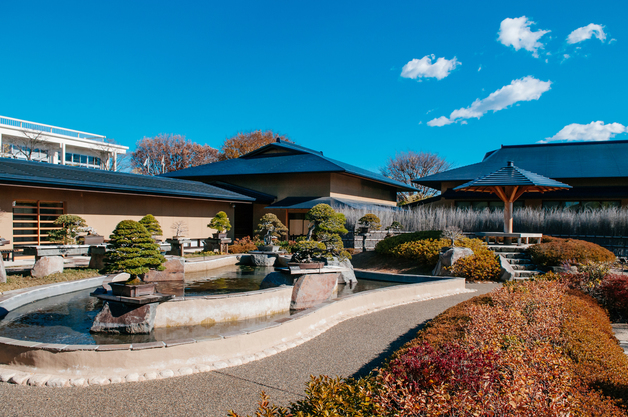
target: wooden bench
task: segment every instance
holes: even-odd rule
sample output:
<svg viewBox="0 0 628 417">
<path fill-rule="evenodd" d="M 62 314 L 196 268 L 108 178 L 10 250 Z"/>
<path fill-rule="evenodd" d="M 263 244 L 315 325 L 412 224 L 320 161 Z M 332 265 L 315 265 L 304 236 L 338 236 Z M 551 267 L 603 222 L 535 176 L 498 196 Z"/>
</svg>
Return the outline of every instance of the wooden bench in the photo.
<svg viewBox="0 0 628 417">
<path fill-rule="evenodd" d="M 543 235 L 540 233 L 516 233 L 494 232 L 476 232 L 475 235 L 477 237 L 484 237 L 487 244 L 490 244 L 490 239 L 494 238 L 496 244 L 498 238 L 511 239 L 517 239 L 517 246 L 521 245 L 523 240 L 525 239 L 525 244 L 529 244 L 530 239 L 537 241 L 534 243 L 540 243 Z"/>
</svg>

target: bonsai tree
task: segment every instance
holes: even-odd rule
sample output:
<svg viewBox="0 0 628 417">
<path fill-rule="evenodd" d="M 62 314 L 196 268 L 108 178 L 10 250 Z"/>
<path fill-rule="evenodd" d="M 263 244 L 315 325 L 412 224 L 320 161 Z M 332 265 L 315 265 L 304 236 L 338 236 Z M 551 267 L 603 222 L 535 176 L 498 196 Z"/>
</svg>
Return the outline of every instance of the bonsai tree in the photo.
<svg viewBox="0 0 628 417">
<path fill-rule="evenodd" d="M 151 269 L 164 270 L 163 264 L 166 260 L 164 256 L 160 254 L 159 247 L 155 242 L 146 228 L 138 222 L 131 220 L 123 220 L 118 224 L 113 232 L 110 236 L 109 250 L 106 254 L 104 259 L 105 267 L 101 272 L 106 273 L 125 272 L 130 274 L 130 279 L 125 283 L 130 284 L 137 284 L 142 282 L 140 277 Z"/>
<path fill-rule="evenodd" d="M 49 231 L 48 235 L 51 241 L 59 242 L 59 241 L 66 245 L 71 244 L 76 244 L 76 239 L 78 235 L 87 225 L 84 219 L 77 215 L 62 214 L 53 223 L 62 227 L 59 229 Z"/>
<path fill-rule="evenodd" d="M 386 228 L 386 230 L 399 231 L 400 231 L 403 227 L 400 222 L 396 221 L 393 221 L 391 225 Z"/>
<path fill-rule="evenodd" d="M 380 230 L 381 226 L 381 224 L 380 219 L 375 215 L 370 213 L 365 215 L 358 220 L 358 222 L 362 227 L 366 227 L 370 230 Z"/>
<path fill-rule="evenodd" d="M 188 231 L 188 229 L 186 223 L 182 220 L 174 222 L 171 226 L 171 228 L 175 234 L 174 238 L 178 238 L 185 235 Z"/>
<path fill-rule="evenodd" d="M 451 248 L 455 247 L 455 241 L 462 238 L 463 237 L 462 230 L 459 228 L 455 226 L 447 226 L 442 232 L 441 237 L 447 239 L 451 240 Z"/>
<path fill-rule="evenodd" d="M 306 241 L 297 242 L 293 249 L 293 256 L 292 260 L 296 262 L 311 262 L 312 258 L 321 260 L 324 258 L 330 259 L 336 257 L 341 260 L 350 258 L 350 254 L 345 250 L 339 234 L 345 234 L 348 232 L 344 225 L 346 221 L 344 214 L 338 213 L 330 206 L 326 204 L 318 204 L 309 211 L 306 215 L 306 219 L 310 221 L 310 227 L 309 227 Z"/>
<path fill-rule="evenodd" d="M 147 214 L 138 222 L 143 225 L 152 236 L 163 236 L 163 232 L 161 228 L 159 223 L 152 214 Z"/>
<path fill-rule="evenodd" d="M 265 245 L 272 245 L 273 237 L 278 238 L 283 235 L 288 233 L 288 229 L 278 218 L 275 214 L 269 213 L 265 213 L 262 217 L 259 222 L 255 231 L 255 233 L 263 237 Z"/>
<path fill-rule="evenodd" d="M 207 226 L 208 227 L 216 230 L 220 233 L 231 230 L 231 226 L 230 221 L 227 215 L 224 211 L 219 211 L 214 217 Z"/>
</svg>

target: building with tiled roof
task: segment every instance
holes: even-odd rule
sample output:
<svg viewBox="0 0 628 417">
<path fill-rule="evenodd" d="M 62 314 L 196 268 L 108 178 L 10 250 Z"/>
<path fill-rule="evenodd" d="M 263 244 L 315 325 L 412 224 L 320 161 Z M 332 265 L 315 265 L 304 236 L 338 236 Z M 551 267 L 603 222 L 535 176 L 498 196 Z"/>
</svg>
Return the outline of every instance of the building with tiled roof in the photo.
<svg viewBox="0 0 628 417">
<path fill-rule="evenodd" d="M 165 177 L 193 180 L 220 186 L 256 198 L 253 206 L 236 205 L 235 216 L 235 237 L 250 235 L 260 217 L 266 212 L 273 212 L 289 227 L 291 236 L 303 234 L 305 225 L 304 217 L 306 212 L 315 205 L 322 202 L 337 206 L 341 205 L 357 207 L 372 205 L 396 206 L 398 192 L 416 191 L 414 188 L 376 173 L 324 156 L 322 152 L 287 142 L 278 140 L 238 158 L 202 165 L 164 174 Z"/>
<path fill-rule="evenodd" d="M 496 196 L 485 193 L 453 191 L 460 185 L 487 175 L 507 165 L 508 161 L 513 161 L 517 167 L 570 185 L 571 189 L 551 191 L 542 194 L 534 193 L 525 194 L 515 203 L 520 206 L 553 208 L 558 207 L 583 208 L 614 207 L 628 207 L 628 165 L 625 160 L 628 153 L 628 141 L 615 141 L 541 144 L 505 146 L 487 153 L 481 162 L 453 169 L 414 180 L 415 183 L 439 190 L 440 195 L 418 203 L 450 206 L 479 208 L 490 207 L 502 207 L 502 203 Z"/>
</svg>

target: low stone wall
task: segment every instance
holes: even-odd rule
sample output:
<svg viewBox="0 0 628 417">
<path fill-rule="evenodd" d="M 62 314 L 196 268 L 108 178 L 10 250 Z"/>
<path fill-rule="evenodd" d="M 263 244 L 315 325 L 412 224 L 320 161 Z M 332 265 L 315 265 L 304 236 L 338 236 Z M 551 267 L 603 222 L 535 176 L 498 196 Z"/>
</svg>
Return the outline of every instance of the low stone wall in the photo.
<svg viewBox="0 0 628 417">
<path fill-rule="evenodd" d="M 293 287 L 283 286 L 263 290 L 223 295 L 196 297 L 188 297 L 183 300 L 174 300 L 162 303 L 158 306 L 155 318 L 155 328 L 200 325 L 209 325 L 219 322 L 237 321 L 250 318 L 261 317 L 289 311 Z"/>
<path fill-rule="evenodd" d="M 200 272 L 209 270 L 221 267 L 233 265 L 237 264 L 242 256 L 249 256 L 247 255 L 237 255 L 233 255 L 216 257 L 198 258 L 189 258 L 185 259 L 185 272 Z"/>
</svg>

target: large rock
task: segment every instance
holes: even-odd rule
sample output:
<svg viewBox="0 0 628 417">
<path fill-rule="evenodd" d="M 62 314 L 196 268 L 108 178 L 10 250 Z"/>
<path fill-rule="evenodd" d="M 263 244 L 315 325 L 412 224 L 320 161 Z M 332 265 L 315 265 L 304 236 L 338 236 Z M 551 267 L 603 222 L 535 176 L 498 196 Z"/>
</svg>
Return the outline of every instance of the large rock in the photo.
<svg viewBox="0 0 628 417">
<path fill-rule="evenodd" d="M 4 262 L 1 255 L 0 256 L 0 283 L 6 283 L 7 279 L 6 271 L 5 269 Z"/>
<path fill-rule="evenodd" d="M 277 287 L 283 285 L 293 285 L 294 278 L 290 275 L 279 272 L 270 272 L 263 280 L 260 285 L 260 289 L 264 289 L 268 288 Z"/>
<path fill-rule="evenodd" d="M 90 331 L 97 333 L 134 334 L 149 334 L 153 328 L 157 309 L 158 303 L 151 303 L 140 306 L 127 304 L 116 302 L 105 302 L 102 309 L 95 318 Z"/>
<path fill-rule="evenodd" d="M 505 258 L 501 255 L 499 255 L 500 266 L 501 270 L 500 275 L 500 281 L 504 282 L 509 281 L 514 279 L 516 275 L 514 270 L 506 258 Z"/>
<path fill-rule="evenodd" d="M 458 260 L 463 258 L 474 254 L 473 250 L 469 248 L 463 247 L 454 247 L 447 250 L 439 255 L 439 259 L 441 262 L 443 267 L 449 267 L 454 265 Z"/>
<path fill-rule="evenodd" d="M 257 266 L 272 266 L 275 264 L 277 256 L 261 254 L 250 254 L 250 260 L 252 265 Z"/>
<path fill-rule="evenodd" d="M 55 273 L 59 273 L 63 272 L 64 268 L 63 259 L 61 256 L 45 256 L 37 260 L 31 272 L 31 276 L 34 278 L 42 278 Z"/>
<path fill-rule="evenodd" d="M 338 278 L 338 273 L 325 273 L 321 274 L 308 274 L 300 275 L 294 285 L 291 299 L 290 310 L 298 310 L 307 309 L 330 299 L 337 288 Z"/>
<path fill-rule="evenodd" d="M 450 267 L 454 265 L 458 260 L 468 256 L 475 254 L 470 248 L 460 247 L 453 247 L 451 248 L 444 248 L 440 253 L 438 262 L 436 266 L 432 272 L 432 275 L 437 276 L 443 275 L 445 272 L 444 267 Z"/>
<path fill-rule="evenodd" d="M 336 257 L 334 259 L 326 261 L 327 265 L 334 266 L 342 268 L 340 272 L 338 283 L 343 284 L 357 283 L 357 279 L 355 275 L 353 266 L 350 260 L 346 259 L 340 262 Z"/>
</svg>

